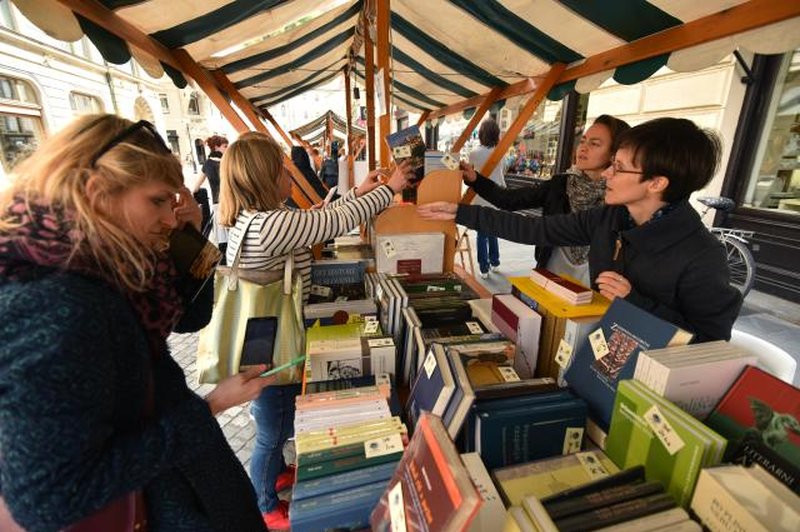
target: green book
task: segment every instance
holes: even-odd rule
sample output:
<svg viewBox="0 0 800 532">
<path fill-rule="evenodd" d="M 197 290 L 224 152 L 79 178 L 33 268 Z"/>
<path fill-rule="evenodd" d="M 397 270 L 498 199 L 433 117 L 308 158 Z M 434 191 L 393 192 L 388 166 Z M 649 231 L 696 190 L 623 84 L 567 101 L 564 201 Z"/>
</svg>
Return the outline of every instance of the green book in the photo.
<svg viewBox="0 0 800 532">
<path fill-rule="evenodd" d="M 359 454 L 343 457 L 328 461 L 305 465 L 297 465 L 297 481 L 309 480 L 345 472 L 370 466 L 399 460 L 402 456 L 402 451 L 375 456 L 367 458 L 363 450 Z M 364 446 L 362 442 L 362 450 Z"/>
<path fill-rule="evenodd" d="M 626 380 L 620 382 L 616 397 L 605 451 L 611 460 L 622 469 L 640 465 L 644 466 L 647 481 L 660 481 L 667 492 L 683 507 L 688 507 L 701 468 L 719 463 L 725 442 L 718 434 L 666 400 L 648 391 L 645 386 L 636 381 Z"/>
</svg>

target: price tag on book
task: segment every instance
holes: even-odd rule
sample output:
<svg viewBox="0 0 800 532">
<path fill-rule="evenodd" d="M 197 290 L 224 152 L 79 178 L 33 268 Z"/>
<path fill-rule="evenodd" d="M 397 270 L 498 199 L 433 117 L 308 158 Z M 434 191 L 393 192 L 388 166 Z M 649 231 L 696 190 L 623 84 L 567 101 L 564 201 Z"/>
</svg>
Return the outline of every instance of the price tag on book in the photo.
<svg viewBox="0 0 800 532">
<path fill-rule="evenodd" d="M 497 366 L 500 373 L 505 382 L 515 382 L 521 380 L 517 373 L 512 367 L 508 366 Z"/>
<path fill-rule="evenodd" d="M 601 359 L 609 353 L 609 349 L 603 332 L 602 328 L 599 328 L 591 333 L 589 337 L 590 344 L 596 360 Z"/>
<path fill-rule="evenodd" d="M 433 285 L 428 285 L 426 289 L 427 292 L 431 292 L 446 291 L 446 288 L 444 287 Z"/>
<path fill-rule="evenodd" d="M 363 333 L 366 334 L 374 334 L 378 332 L 379 321 L 366 321 L 364 326 Z"/>
<path fill-rule="evenodd" d="M 668 421 L 659 410 L 658 406 L 654 404 L 644 415 L 645 420 L 667 450 L 670 455 L 677 453 L 685 444 L 671 426 Z"/>
<path fill-rule="evenodd" d="M 595 480 L 606 477 L 610 475 L 608 471 L 594 452 L 588 451 L 590 452 L 575 453 L 576 457 L 589 476 L 591 480 Z"/>
<path fill-rule="evenodd" d="M 365 458 L 368 459 L 396 453 L 403 451 L 403 446 L 402 439 L 399 433 L 395 433 L 390 435 L 372 439 L 364 442 L 364 446 Z"/>
<path fill-rule="evenodd" d="M 555 360 L 562 369 L 566 369 L 568 366 L 572 356 L 572 349 L 571 345 L 562 338 L 560 341 L 558 350 L 555 356 Z"/>
<path fill-rule="evenodd" d="M 392 338 L 378 338 L 374 339 L 370 339 L 367 343 L 370 348 L 377 347 L 389 347 L 394 345 Z"/>
<path fill-rule="evenodd" d="M 458 170 L 460 165 L 458 159 L 451 153 L 445 153 L 441 160 L 441 161 L 448 169 L 453 170 Z"/>
<path fill-rule="evenodd" d="M 391 387 L 391 379 L 390 374 L 386 373 L 382 373 L 375 376 L 375 385 L 378 386 L 385 385 Z"/>
<path fill-rule="evenodd" d="M 402 490 L 402 482 L 398 481 L 388 494 L 389 512 L 392 532 L 407 532 L 405 516 L 405 509 Z"/>
<path fill-rule="evenodd" d="M 427 354 L 424 364 L 424 368 L 428 379 L 430 379 L 434 370 L 435 370 L 437 366 L 436 359 L 431 349 Z"/>
<path fill-rule="evenodd" d="M 567 427 L 565 433 L 562 449 L 562 454 L 565 455 L 575 453 L 580 451 L 583 439 L 584 427 Z"/>
<path fill-rule="evenodd" d="M 395 159 L 402 158 L 406 158 L 411 157 L 412 154 L 411 147 L 407 145 L 403 145 L 401 146 L 397 146 L 393 148 L 393 156 Z"/>
<path fill-rule="evenodd" d="M 396 255 L 396 249 L 392 242 L 392 241 L 387 239 L 382 242 L 382 245 L 384 249 L 384 251 L 387 257 L 390 258 Z"/>
<path fill-rule="evenodd" d="M 332 288 L 327 286 L 319 285 L 312 285 L 310 289 L 310 293 L 321 297 L 329 297 L 332 292 Z"/>
<path fill-rule="evenodd" d="M 473 321 L 468 321 L 466 322 L 465 322 L 467 327 L 470 332 L 470 334 L 476 334 L 480 335 L 484 332 L 482 328 L 477 322 Z"/>
</svg>

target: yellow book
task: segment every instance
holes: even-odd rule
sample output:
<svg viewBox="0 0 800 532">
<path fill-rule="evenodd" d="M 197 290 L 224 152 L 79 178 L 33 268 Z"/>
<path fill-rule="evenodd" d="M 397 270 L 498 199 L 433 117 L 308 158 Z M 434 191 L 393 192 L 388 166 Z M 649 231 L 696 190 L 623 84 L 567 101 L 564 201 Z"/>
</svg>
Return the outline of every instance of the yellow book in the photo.
<svg viewBox="0 0 800 532">
<path fill-rule="evenodd" d="M 395 433 L 407 434 L 407 427 L 403 424 L 399 426 L 389 426 L 366 431 L 356 434 L 350 434 L 339 436 L 332 436 L 326 439 L 319 439 L 308 442 L 296 442 L 296 451 L 298 455 L 317 451 L 339 447 L 368 440 Z"/>
<path fill-rule="evenodd" d="M 499 371 L 497 363 L 493 361 L 470 361 L 465 361 L 467 375 L 473 387 L 495 384 L 506 382 L 501 372 Z"/>
</svg>

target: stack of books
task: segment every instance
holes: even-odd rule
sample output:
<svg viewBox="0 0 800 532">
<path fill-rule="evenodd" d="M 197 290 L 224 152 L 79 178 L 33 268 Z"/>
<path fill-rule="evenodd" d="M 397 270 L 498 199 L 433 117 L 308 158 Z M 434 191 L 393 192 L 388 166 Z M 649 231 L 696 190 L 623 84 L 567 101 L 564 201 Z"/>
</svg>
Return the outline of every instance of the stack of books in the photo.
<svg viewBox="0 0 800 532">
<path fill-rule="evenodd" d="M 305 380 L 309 382 L 348 378 L 386 373 L 394 376 L 396 364 L 396 349 L 393 337 L 382 335 L 379 323 L 373 319 L 340 325 L 317 326 L 306 329 L 306 349 L 307 355 Z"/>
<path fill-rule="evenodd" d="M 641 465 L 645 467 L 647 479 L 659 481 L 670 495 L 683 507 L 688 506 L 701 468 L 716 465 L 721 462 L 727 441 L 722 436 L 667 400 L 655 394 L 637 380 L 625 380 L 620 383 L 613 411 L 613 416 L 604 451 L 620 469 Z"/>
<path fill-rule="evenodd" d="M 692 509 L 705 526 L 714 531 L 743 530 L 750 532 L 785 532 L 796 531 L 800 522 L 800 497 L 759 466 L 745 467 L 738 465 L 729 465 L 702 470 L 697 485 L 691 504 Z"/>
<path fill-rule="evenodd" d="M 705 419 L 738 377 L 746 366 L 756 364 L 757 357 L 725 341 L 712 342 L 644 351 L 639 356 L 633 377 L 644 384 L 654 392 L 671 401 L 684 410 L 701 420 Z"/>
<path fill-rule="evenodd" d="M 546 290 L 574 305 L 583 305 L 591 303 L 593 297 L 592 290 L 558 275 L 544 268 L 534 268 L 531 273 L 531 279 Z"/>
<path fill-rule="evenodd" d="M 390 386 L 386 382 L 376 385 L 308 394 L 296 397 L 295 444 L 297 456 L 296 484 L 293 490 L 290 517 L 291 528 L 295 531 L 316 531 L 329 528 L 362 528 L 368 525 L 369 514 L 393 473 L 408 441 L 407 428 L 398 417 L 392 416 L 387 400 L 390 394 Z"/>
<path fill-rule="evenodd" d="M 363 241 L 359 235 L 347 235 L 333 239 L 333 243 L 325 245 L 321 251 L 321 258 L 326 259 L 355 260 L 364 262 L 367 268 L 374 269 L 375 265 L 374 253 L 372 248 L 369 243 Z"/>
<path fill-rule="evenodd" d="M 658 481 L 647 481 L 641 468 L 634 468 L 543 498 L 530 495 L 524 497 L 520 506 L 513 506 L 509 509 L 505 530 L 535 530 L 541 532 L 581 532 L 595 530 L 636 532 L 662 530 L 701 531 L 700 526 L 691 520 L 686 511 L 676 507 L 676 503 Z"/>
<path fill-rule="evenodd" d="M 365 274 L 366 262 L 358 260 L 323 260 L 313 262 L 311 272 L 311 286 L 308 304 L 304 306 L 304 318 L 308 327 L 317 324 L 327 325 L 332 324 L 347 323 L 351 316 L 359 316 L 376 315 L 377 308 L 372 298 L 367 296 L 365 285 Z"/>
</svg>

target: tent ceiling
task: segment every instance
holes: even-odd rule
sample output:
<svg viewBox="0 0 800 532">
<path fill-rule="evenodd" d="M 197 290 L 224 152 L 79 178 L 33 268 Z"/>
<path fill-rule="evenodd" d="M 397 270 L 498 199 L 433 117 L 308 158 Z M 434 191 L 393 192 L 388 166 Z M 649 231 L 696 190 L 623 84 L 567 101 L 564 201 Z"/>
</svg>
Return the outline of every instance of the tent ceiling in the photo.
<svg viewBox="0 0 800 532">
<path fill-rule="evenodd" d="M 319 130 L 325 130 L 329 119 L 330 119 L 332 127 L 334 133 L 339 132 L 346 133 L 346 120 L 330 110 L 325 113 L 303 125 L 289 131 L 290 134 L 295 134 L 301 137 L 305 137 L 319 132 Z M 352 130 L 355 135 L 361 136 L 365 136 L 366 132 L 362 127 L 352 126 Z"/>
<path fill-rule="evenodd" d="M 555 61 L 575 66 L 587 59 L 629 43 L 742 4 L 747 0 L 606 0 L 599 2 L 572 0 L 391 0 L 391 48 L 393 101 L 403 109 L 432 110 L 518 82 L 544 75 Z M 357 76 L 363 77 L 363 51 L 360 24 L 365 0 L 98 0 L 101 4 L 169 49 L 183 48 L 199 65 L 224 72 L 245 97 L 261 108 L 271 106 L 331 80 L 351 60 Z M 612 76 L 621 83 L 638 83 L 665 65 L 681 70 L 698 69 L 714 63 L 739 46 L 761 54 L 788 50 L 800 45 L 800 17 L 795 16 L 784 21 L 671 54 L 663 54 L 565 83 L 550 92 L 553 99 L 573 88 L 587 93 Z M 160 75 L 164 65 L 94 23 L 61 7 L 57 0 L 14 0 L 27 16 L 54 37 L 74 40 L 77 26 L 92 39 L 110 63 L 126 62 L 133 53 L 152 75 Z M 167 72 L 179 83 L 181 74 L 167 68 Z"/>
</svg>

